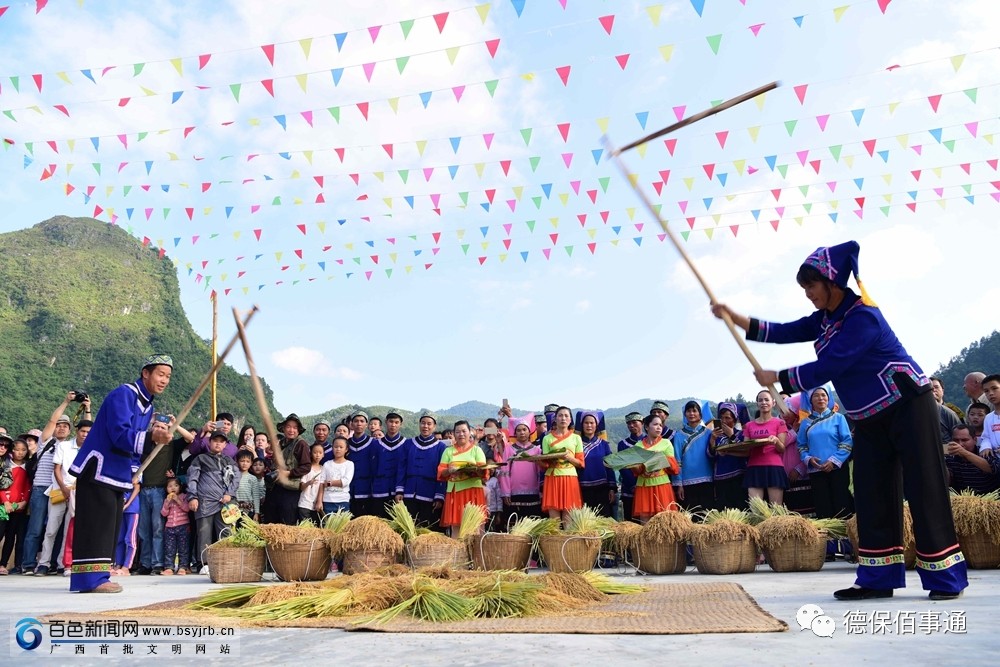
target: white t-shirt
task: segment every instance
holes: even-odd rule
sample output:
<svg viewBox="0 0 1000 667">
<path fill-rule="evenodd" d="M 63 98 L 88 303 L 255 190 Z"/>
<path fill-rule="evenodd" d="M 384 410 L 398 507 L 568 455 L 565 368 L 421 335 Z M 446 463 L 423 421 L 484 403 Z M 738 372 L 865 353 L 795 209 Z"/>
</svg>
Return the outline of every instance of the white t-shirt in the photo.
<svg viewBox="0 0 1000 667">
<path fill-rule="evenodd" d="M 300 493 L 300 497 L 298 507 L 311 510 L 315 508 L 315 503 L 320 487 L 318 484 L 311 484 L 303 489 Z M 299 482 L 303 483 L 320 479 L 324 470 L 320 468 L 314 471 L 311 471 L 302 477 Z"/>
<path fill-rule="evenodd" d="M 1000 450 L 1000 416 L 995 411 L 988 414 L 985 419 L 983 425 L 983 434 L 979 446 L 980 454 L 990 450 Z"/>
<path fill-rule="evenodd" d="M 69 470 L 75 459 L 80 449 L 75 438 L 63 441 L 57 444 L 54 451 L 53 460 L 53 466 L 60 464 L 64 482 L 67 486 L 73 486 L 76 478 L 71 474 Z M 54 470 L 49 488 L 45 492 L 48 496 L 54 488 L 59 488 L 55 478 Z"/>
<path fill-rule="evenodd" d="M 323 474 L 322 481 L 334 481 L 338 480 L 342 482 L 343 487 L 331 486 L 324 489 L 323 501 L 327 503 L 341 503 L 350 501 L 350 484 L 353 478 L 354 470 L 354 462 L 347 460 L 341 463 L 337 463 L 333 461 L 328 461 L 323 464 Z"/>
</svg>

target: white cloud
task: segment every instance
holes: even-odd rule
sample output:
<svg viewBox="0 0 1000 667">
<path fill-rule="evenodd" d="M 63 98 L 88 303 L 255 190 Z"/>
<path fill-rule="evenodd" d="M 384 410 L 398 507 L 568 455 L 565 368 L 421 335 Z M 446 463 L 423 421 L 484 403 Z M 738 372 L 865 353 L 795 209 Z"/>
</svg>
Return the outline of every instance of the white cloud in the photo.
<svg viewBox="0 0 1000 667">
<path fill-rule="evenodd" d="M 578 312 L 583 313 L 587 312 L 590 308 L 591 304 L 589 300 L 581 300 L 576 303 L 575 307 Z"/>
<path fill-rule="evenodd" d="M 271 361 L 280 369 L 306 376 L 331 378 L 352 381 L 362 380 L 363 376 L 359 371 L 346 367 L 337 367 L 329 360 L 323 352 L 305 347 L 293 346 L 275 351 L 271 355 Z"/>
</svg>

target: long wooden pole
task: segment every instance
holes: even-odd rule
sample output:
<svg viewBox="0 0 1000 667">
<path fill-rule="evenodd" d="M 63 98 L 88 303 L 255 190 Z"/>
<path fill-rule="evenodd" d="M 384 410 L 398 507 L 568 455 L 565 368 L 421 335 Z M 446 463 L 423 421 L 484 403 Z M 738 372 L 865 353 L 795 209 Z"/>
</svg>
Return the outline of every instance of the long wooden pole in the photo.
<svg viewBox="0 0 1000 667">
<path fill-rule="evenodd" d="M 176 417 L 174 423 L 170 428 L 170 436 L 172 437 L 177 427 L 188 415 L 209 384 L 214 375 L 222 365 L 226 357 L 239 339 L 238 333 L 230 341 L 216 360 L 212 367 L 196 388 L 194 393 Z M 141 465 L 133 476 L 133 482 L 137 481 L 142 473 L 168 443 L 157 445 L 152 453 Z M 248 325 L 258 309 L 254 306 L 252 310 L 247 314 L 245 321 L 240 323 L 242 326 Z"/>
<path fill-rule="evenodd" d="M 213 296 L 211 300 L 212 302 L 212 356 L 213 364 L 218 360 L 218 305 L 217 296 Z M 218 413 L 217 402 L 217 372 L 213 372 L 211 383 L 211 410 L 213 420 Z"/>
<path fill-rule="evenodd" d="M 244 327 L 240 319 L 237 309 L 233 307 L 233 314 L 237 329 L 237 334 L 241 342 L 251 378 L 252 386 L 260 413 L 273 448 L 273 457 L 279 472 L 288 472 L 284 457 L 278 442 L 276 428 L 269 411 L 261 383 L 256 371 L 255 364 L 249 346 Z"/>
<path fill-rule="evenodd" d="M 651 215 L 656 219 L 676 250 L 693 273 L 713 305 L 718 303 L 715 295 L 676 235 L 659 213 L 643 190 L 628 177 L 630 173 L 621 155 L 625 150 L 690 124 L 724 109 L 753 98 L 761 93 L 774 88 L 777 84 L 773 83 L 740 96 L 713 109 L 699 114 L 619 149 L 614 148 L 607 137 L 603 137 L 605 145 L 620 169 Z M 723 312 L 723 320 L 740 348 L 756 372 L 763 370 L 727 312 Z M 790 412 L 774 383 L 767 386 L 782 414 Z"/>
<path fill-rule="evenodd" d="M 742 94 L 704 111 L 694 114 L 675 123 L 652 133 L 630 143 L 623 147 L 611 150 L 612 157 L 616 157 L 622 153 L 657 138 L 676 131 L 691 124 L 695 123 L 747 101 L 776 88 L 781 84 L 775 81 L 764 85 L 751 91 Z"/>
</svg>

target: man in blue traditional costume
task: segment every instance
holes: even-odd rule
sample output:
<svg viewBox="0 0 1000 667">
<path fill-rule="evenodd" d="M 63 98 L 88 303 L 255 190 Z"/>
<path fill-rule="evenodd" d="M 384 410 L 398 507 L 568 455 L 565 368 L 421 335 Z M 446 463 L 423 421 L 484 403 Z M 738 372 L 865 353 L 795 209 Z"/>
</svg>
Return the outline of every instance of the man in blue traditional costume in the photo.
<svg viewBox="0 0 1000 667">
<path fill-rule="evenodd" d="M 110 581 L 111 564 L 122 519 L 122 492 L 132 490 L 132 466 L 141 456 L 148 428 L 153 416 L 153 399 L 168 387 L 173 367 L 171 356 L 156 354 L 145 359 L 138 381 L 119 386 L 107 395 L 94 420 L 94 425 L 69 470 L 77 479 L 72 569 L 69 590 L 79 592 L 116 593 L 122 590 L 120 585 Z M 154 431 L 153 440 L 158 445 L 169 443 L 170 430 Z"/>
<path fill-rule="evenodd" d="M 437 481 L 437 469 L 448 443 L 437 439 L 434 433 L 437 424 L 435 414 L 425 411 L 420 416 L 418 423 L 419 433 L 416 437 L 406 439 L 403 445 L 403 453 L 396 488 L 396 501 L 404 502 L 416 525 L 430 527 L 438 523 L 446 489 L 446 483 Z"/>
<path fill-rule="evenodd" d="M 350 487 L 350 510 L 353 516 L 357 517 L 379 514 L 375 510 L 375 504 L 371 496 L 373 479 L 375 472 L 375 454 L 378 441 L 370 435 L 367 429 L 369 422 L 369 417 L 364 411 L 358 410 L 352 414 L 351 419 L 352 434 L 348 441 L 348 459 L 355 463 L 354 475 Z"/>
<path fill-rule="evenodd" d="M 403 421 L 402 415 L 395 412 L 390 412 L 386 415 L 385 424 L 385 434 L 374 443 L 375 452 L 374 459 L 374 472 L 371 493 L 374 510 L 379 517 L 388 518 L 388 511 L 387 504 L 393 502 L 396 491 L 404 454 L 404 438 L 400 431 Z"/>
<path fill-rule="evenodd" d="M 917 571 L 931 600 L 950 600 L 958 597 L 967 586 L 967 566 L 956 536 L 946 480 L 937 408 L 927 376 L 904 348 L 860 282 L 858 265 L 859 245 L 852 241 L 835 246 L 819 248 L 802 263 L 795 278 L 817 311 L 797 321 L 780 324 L 736 314 L 724 304 L 712 304 L 712 313 L 721 318 L 726 312 L 754 341 L 778 343 L 813 342 L 818 360 L 780 371 L 756 370 L 755 377 L 764 386 L 779 382 L 786 392 L 797 392 L 832 381 L 848 417 L 854 422 L 854 488 L 859 534 L 859 564 L 855 585 L 833 593 L 838 600 L 856 600 L 892 597 L 894 589 L 905 587 L 902 506 L 904 495 L 910 505 L 917 553 Z M 854 274 L 861 295 L 847 287 L 849 275 Z"/>
</svg>

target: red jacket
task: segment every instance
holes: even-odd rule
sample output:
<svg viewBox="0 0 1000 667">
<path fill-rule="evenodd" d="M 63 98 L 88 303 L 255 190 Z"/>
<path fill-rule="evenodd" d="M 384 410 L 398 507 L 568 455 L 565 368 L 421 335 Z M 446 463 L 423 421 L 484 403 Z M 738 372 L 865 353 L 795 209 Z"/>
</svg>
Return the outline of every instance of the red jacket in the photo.
<svg viewBox="0 0 1000 667">
<path fill-rule="evenodd" d="M 18 503 L 17 512 L 22 512 L 27 510 L 27 505 L 31 490 L 31 482 L 24 465 L 15 465 L 11 464 L 11 473 L 13 481 L 11 485 L 8 489 L 0 491 L 0 503 Z"/>
</svg>

